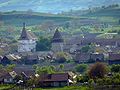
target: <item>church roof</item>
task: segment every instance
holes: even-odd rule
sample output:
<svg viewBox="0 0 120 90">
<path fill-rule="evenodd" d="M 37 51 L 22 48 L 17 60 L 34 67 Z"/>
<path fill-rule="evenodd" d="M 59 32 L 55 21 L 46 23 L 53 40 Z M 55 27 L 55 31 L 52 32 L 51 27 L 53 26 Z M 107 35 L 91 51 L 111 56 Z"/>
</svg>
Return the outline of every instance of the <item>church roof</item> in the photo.
<svg viewBox="0 0 120 90">
<path fill-rule="evenodd" d="M 60 32 L 59 32 L 58 28 L 57 28 L 53 37 L 52 42 L 56 43 L 59 42 L 63 42 L 64 41 L 62 37 Z"/>
<path fill-rule="evenodd" d="M 23 23 L 23 27 L 21 35 L 19 39 L 20 40 L 27 40 L 36 39 L 36 36 L 31 32 L 26 30 L 25 25 L 25 23 Z"/>
</svg>

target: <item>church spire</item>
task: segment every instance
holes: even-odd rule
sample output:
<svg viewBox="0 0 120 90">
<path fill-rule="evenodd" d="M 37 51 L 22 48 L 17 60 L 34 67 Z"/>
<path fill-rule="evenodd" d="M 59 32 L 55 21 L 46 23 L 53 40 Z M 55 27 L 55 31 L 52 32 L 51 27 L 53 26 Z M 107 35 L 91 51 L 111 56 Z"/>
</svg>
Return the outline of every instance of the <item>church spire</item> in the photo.
<svg viewBox="0 0 120 90">
<path fill-rule="evenodd" d="M 60 32 L 59 33 L 59 28 L 56 28 L 56 30 L 52 40 L 52 42 L 56 43 L 59 42 L 64 42 L 64 41 Z"/>
<path fill-rule="evenodd" d="M 21 35 L 19 39 L 20 40 L 30 40 L 32 38 L 29 33 L 26 29 L 26 26 L 24 21 L 23 26 L 23 27 Z"/>
</svg>

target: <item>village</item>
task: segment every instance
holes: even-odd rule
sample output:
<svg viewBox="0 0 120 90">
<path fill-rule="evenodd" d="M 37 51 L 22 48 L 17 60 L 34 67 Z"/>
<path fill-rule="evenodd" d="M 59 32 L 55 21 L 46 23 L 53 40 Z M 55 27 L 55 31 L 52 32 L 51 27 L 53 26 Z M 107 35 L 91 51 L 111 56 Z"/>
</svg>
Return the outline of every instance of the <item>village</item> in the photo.
<svg viewBox="0 0 120 90">
<path fill-rule="evenodd" d="M 0 90 L 119 90 L 120 86 L 120 5 L 120 0 L 112 0 L 109 2 L 106 0 L 97 1 L 99 0 L 66 0 L 41 0 L 37 2 L 37 0 L 0 0 L 0 86 Z M 82 5 L 81 2 L 87 2 L 88 5 L 86 9 L 83 8 L 79 10 Z M 45 6 L 38 11 L 37 11 L 42 4 L 43 6 L 45 2 Z M 47 8 L 46 4 L 50 4 Z M 119 3 L 113 3 L 114 1 Z M 67 4 L 70 7 L 66 7 Z M 14 9 L 11 9 L 13 5 Z M 98 3 L 101 4 L 99 7 Z M 20 2 L 20 6 L 18 5 Z M 41 11 L 45 10 L 45 12 Z M 44 3 L 41 2 L 44 1 Z M 53 4 L 56 3 L 56 5 Z M 7 8 L 8 5 L 8 11 Z"/>
<path fill-rule="evenodd" d="M 77 35 L 71 38 L 63 38 L 63 37 L 59 29 L 60 28 L 56 28 L 53 37 L 51 41 L 51 50 L 49 51 L 36 51 L 36 47 L 38 38 L 31 32 L 26 29 L 26 26 L 24 22 L 23 25 L 22 31 L 17 43 L 18 43 L 18 49 L 16 53 L 11 53 L 7 55 L 3 56 L 0 56 L 1 69 L 0 76 L 0 83 L 3 84 L 14 84 L 33 88 L 36 87 L 59 87 L 68 86 L 76 84 L 80 85 L 78 84 L 82 81 L 80 80 L 79 82 L 78 75 L 80 78 L 82 74 L 86 68 L 85 68 L 81 71 L 82 66 L 80 66 L 80 68 L 75 67 L 79 64 L 85 66 L 83 65 L 87 65 L 89 66 L 93 64 L 98 63 L 98 67 L 99 66 L 98 62 L 102 63 L 106 63 L 108 65 L 120 64 L 120 52 L 119 54 L 120 48 L 120 39 L 107 39 L 99 38 L 95 37 L 100 33 L 86 33 L 82 36 L 77 36 Z M 88 85 L 88 84 L 87 80 L 83 80 L 81 84 Z M 113 75 L 109 71 L 108 75 Z M 81 72 L 77 73 L 76 70 Z"/>
</svg>

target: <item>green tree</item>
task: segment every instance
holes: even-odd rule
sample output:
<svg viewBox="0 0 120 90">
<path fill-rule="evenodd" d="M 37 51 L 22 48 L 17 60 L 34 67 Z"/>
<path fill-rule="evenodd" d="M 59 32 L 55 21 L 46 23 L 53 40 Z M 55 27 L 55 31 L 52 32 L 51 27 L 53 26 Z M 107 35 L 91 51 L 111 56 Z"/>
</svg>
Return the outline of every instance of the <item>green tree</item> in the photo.
<svg viewBox="0 0 120 90">
<path fill-rule="evenodd" d="M 88 67 L 88 65 L 84 64 L 80 64 L 76 66 L 75 69 L 76 71 L 82 73 L 86 71 Z"/>
<path fill-rule="evenodd" d="M 0 69 L 1 71 L 4 67 L 1 63 L 0 65 Z"/>
<path fill-rule="evenodd" d="M 93 52 L 94 50 L 94 48 L 95 44 L 93 43 L 89 43 L 89 45 L 84 46 L 81 48 L 81 52 L 85 53 L 89 52 Z"/>
<path fill-rule="evenodd" d="M 59 66 L 60 71 L 63 71 L 64 67 L 63 63 L 62 65 L 61 63 Z"/>
<path fill-rule="evenodd" d="M 34 64 L 36 65 L 33 65 L 33 69 L 35 69 L 36 70 L 38 66 L 39 65 Z"/>
<path fill-rule="evenodd" d="M 93 86 L 95 83 L 93 79 L 89 79 L 88 83 L 89 83 L 90 86 Z"/>
<path fill-rule="evenodd" d="M 40 77 L 33 76 L 29 79 L 28 79 L 26 83 L 28 87 L 32 87 L 30 86 L 34 87 L 32 86 L 36 87 L 39 83 L 39 81 Z"/>
<path fill-rule="evenodd" d="M 100 78 L 96 79 L 97 86 L 98 85 L 104 85 L 104 83 L 103 79 Z"/>
<path fill-rule="evenodd" d="M 120 64 L 116 65 L 115 64 L 111 66 L 111 71 L 114 72 L 120 72 Z"/>
<path fill-rule="evenodd" d="M 85 46 L 81 48 L 81 52 L 86 53 L 90 50 L 90 46 L 88 45 L 86 46 Z"/>
<path fill-rule="evenodd" d="M 72 59 L 71 55 L 67 53 L 63 52 L 59 52 L 57 53 L 56 54 L 56 59 L 57 57 L 56 61 L 59 63 L 63 63 L 69 61 L 73 60 Z"/>
<path fill-rule="evenodd" d="M 112 83 L 112 79 L 109 77 L 104 77 L 103 82 L 104 80 L 104 85 L 111 85 Z"/>
<path fill-rule="evenodd" d="M 52 65 L 53 66 L 48 67 L 54 72 L 56 71 L 56 67 Z"/>
<path fill-rule="evenodd" d="M 115 73 L 114 75 L 113 73 L 112 79 L 112 83 L 115 85 L 120 85 L 120 73 Z"/>
<path fill-rule="evenodd" d="M 40 75 L 49 74 L 55 73 L 56 71 L 54 66 L 47 66 L 41 67 L 37 66 L 36 71 L 36 73 Z"/>
<path fill-rule="evenodd" d="M 14 64 L 10 64 L 12 65 L 7 65 L 6 67 L 6 71 L 9 72 L 13 71 L 13 69 L 17 66 Z"/>
<path fill-rule="evenodd" d="M 37 42 L 36 50 L 39 51 L 47 51 L 51 49 L 51 39 L 46 37 L 40 37 L 38 41 Z"/>
</svg>

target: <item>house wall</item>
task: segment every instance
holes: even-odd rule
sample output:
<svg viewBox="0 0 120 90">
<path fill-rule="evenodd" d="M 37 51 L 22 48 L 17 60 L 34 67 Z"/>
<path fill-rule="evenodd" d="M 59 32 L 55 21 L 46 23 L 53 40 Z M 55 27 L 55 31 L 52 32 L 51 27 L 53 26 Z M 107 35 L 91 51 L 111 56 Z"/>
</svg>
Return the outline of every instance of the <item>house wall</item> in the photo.
<svg viewBox="0 0 120 90">
<path fill-rule="evenodd" d="M 63 52 L 63 45 L 64 47 L 63 43 L 52 43 L 52 48 L 51 48 L 53 52 Z"/>
<path fill-rule="evenodd" d="M 18 42 L 18 52 L 32 52 L 36 51 L 36 41 L 34 40 L 21 40 L 19 41 Z"/>
<path fill-rule="evenodd" d="M 97 60 L 104 61 L 104 55 L 102 54 L 91 54 L 91 55 L 90 59 L 96 61 Z"/>
<path fill-rule="evenodd" d="M 120 60 L 110 60 L 108 61 L 110 65 L 115 64 L 120 64 Z"/>
<path fill-rule="evenodd" d="M 13 83 L 13 79 L 11 78 L 6 78 L 2 81 L 4 81 L 4 83 Z"/>
<path fill-rule="evenodd" d="M 53 81 L 49 82 L 45 82 L 41 83 L 41 85 L 39 86 L 44 87 L 59 87 L 68 86 L 69 85 L 67 81 Z"/>
</svg>

